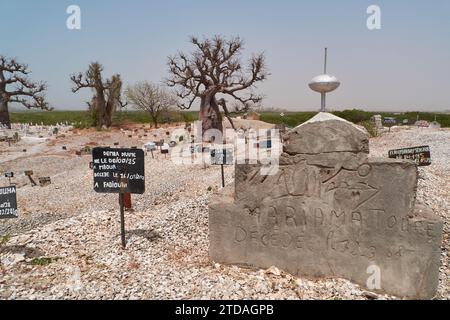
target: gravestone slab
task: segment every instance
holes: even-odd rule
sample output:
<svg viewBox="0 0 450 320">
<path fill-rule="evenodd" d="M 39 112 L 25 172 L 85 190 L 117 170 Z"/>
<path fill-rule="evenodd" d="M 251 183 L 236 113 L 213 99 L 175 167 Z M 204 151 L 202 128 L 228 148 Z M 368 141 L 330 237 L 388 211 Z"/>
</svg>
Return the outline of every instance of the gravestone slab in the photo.
<svg viewBox="0 0 450 320">
<path fill-rule="evenodd" d="M 210 257 L 216 262 L 266 268 L 274 266 L 296 275 L 315 277 L 339 277 L 348 279 L 368 289 L 411 298 L 430 298 L 434 296 L 437 288 L 441 253 L 442 221 L 427 208 L 415 205 L 417 182 L 417 168 L 414 162 L 401 159 L 369 159 L 368 136 L 355 125 L 327 113 L 321 113 L 310 121 L 290 131 L 285 137 L 284 151 L 279 160 L 280 168 L 274 175 L 261 176 L 259 165 L 239 164 L 235 165 L 235 185 L 212 197 L 209 209 Z M 373 287 L 368 284 L 372 265 L 380 271 L 380 287 Z"/>
</svg>

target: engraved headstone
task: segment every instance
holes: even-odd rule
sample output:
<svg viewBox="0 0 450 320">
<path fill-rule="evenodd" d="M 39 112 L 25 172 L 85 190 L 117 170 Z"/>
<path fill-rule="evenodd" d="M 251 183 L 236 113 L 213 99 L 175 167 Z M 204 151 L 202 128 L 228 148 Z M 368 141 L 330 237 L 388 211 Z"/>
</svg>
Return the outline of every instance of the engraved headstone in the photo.
<svg viewBox="0 0 450 320">
<path fill-rule="evenodd" d="M 339 277 L 348 279 L 368 289 L 411 298 L 430 298 L 435 295 L 438 284 L 443 224 L 441 220 L 427 208 L 415 205 L 417 182 L 417 165 L 410 160 L 368 158 L 369 146 L 367 134 L 353 124 L 328 113 L 320 113 L 312 119 L 293 129 L 286 135 L 278 170 L 274 175 L 261 176 L 259 164 L 237 164 L 235 168 L 235 189 L 226 188 L 211 199 L 209 210 L 210 256 L 215 262 L 267 268 L 274 266 L 296 275 L 315 277 Z M 379 270 L 379 286 L 373 286 L 377 281 L 371 282 L 372 270 Z"/>
</svg>

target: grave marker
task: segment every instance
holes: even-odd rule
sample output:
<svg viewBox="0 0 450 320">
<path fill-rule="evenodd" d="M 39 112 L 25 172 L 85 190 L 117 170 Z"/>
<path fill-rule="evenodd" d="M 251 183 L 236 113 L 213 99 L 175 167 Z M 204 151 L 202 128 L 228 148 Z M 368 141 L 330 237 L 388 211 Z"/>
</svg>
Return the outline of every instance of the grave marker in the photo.
<svg viewBox="0 0 450 320">
<path fill-rule="evenodd" d="M 226 149 L 215 149 L 211 150 L 211 164 L 214 165 L 221 165 L 221 169 L 222 187 L 225 187 L 224 166 L 225 165 L 232 165 L 233 163 L 233 149 L 228 149 L 224 148 Z"/>
<path fill-rule="evenodd" d="M 165 159 L 168 153 L 169 155 L 169 151 L 170 147 L 169 144 L 165 143 L 164 142 L 160 148 L 160 153 L 165 155 Z"/>
<path fill-rule="evenodd" d="M 78 151 L 76 151 L 76 155 L 80 156 L 85 155 L 87 155 L 91 154 L 91 148 L 88 146 L 86 146 L 84 147 Z"/>
<path fill-rule="evenodd" d="M 94 173 L 94 191 L 101 193 L 119 193 L 119 198 L 121 225 L 121 239 L 123 248 L 126 248 L 125 231 L 124 202 L 124 193 L 144 194 L 145 190 L 144 150 L 136 149 L 97 148 L 94 148 L 92 153 L 93 157 Z"/>
<path fill-rule="evenodd" d="M 309 121 L 289 131 L 275 170 L 269 175 L 260 174 L 264 164 L 235 164 L 235 188 L 225 188 L 209 201 L 209 253 L 213 262 L 267 268 L 275 266 L 295 275 L 318 277 L 341 277 L 364 286 L 369 290 L 377 290 L 402 297 L 431 299 L 438 289 L 443 227 L 442 219 L 428 207 L 419 205 L 415 203 L 418 177 L 416 164 L 402 159 L 382 159 L 369 157 L 369 135 L 355 125 L 328 113 L 321 113 Z M 379 288 L 373 287 L 367 270 L 374 266 L 379 270 L 381 275 Z"/>
<path fill-rule="evenodd" d="M 154 151 L 156 148 L 156 144 L 153 142 L 148 142 L 144 145 L 144 149 L 145 148 L 147 152 L 150 151 L 152 156 L 152 159 L 154 159 L 153 149 Z"/>
<path fill-rule="evenodd" d="M 421 146 L 415 147 L 406 148 L 391 150 L 388 153 L 389 158 L 398 159 L 406 159 L 414 161 L 419 166 L 427 166 L 431 165 L 431 154 L 429 146 Z"/>
<path fill-rule="evenodd" d="M 16 187 L 14 186 L 9 186 L 7 187 L 0 187 L 0 219 L 16 218 L 18 217 L 17 204 L 17 200 Z"/>
<path fill-rule="evenodd" d="M 51 184 L 51 178 L 49 177 L 39 177 L 39 183 L 41 187 L 43 187 Z"/>
<path fill-rule="evenodd" d="M 121 193 L 126 192 L 138 194 L 143 194 L 145 190 L 144 163 L 144 154 L 143 150 L 137 149 L 127 149 L 105 148 L 99 147 L 93 149 L 94 181 L 94 191 L 101 193 Z M 120 181 L 121 176 L 126 179 L 126 183 L 121 185 Z"/>
<path fill-rule="evenodd" d="M 33 173 L 34 174 L 32 170 L 28 170 L 24 172 L 25 174 L 29 179 L 32 184 L 32 186 L 36 186 L 37 184 L 33 178 L 32 177 Z"/>
<path fill-rule="evenodd" d="M 11 186 L 11 178 L 15 177 L 14 176 L 14 172 L 6 172 L 4 175 L 7 179 L 8 177 L 9 183 Z"/>
</svg>

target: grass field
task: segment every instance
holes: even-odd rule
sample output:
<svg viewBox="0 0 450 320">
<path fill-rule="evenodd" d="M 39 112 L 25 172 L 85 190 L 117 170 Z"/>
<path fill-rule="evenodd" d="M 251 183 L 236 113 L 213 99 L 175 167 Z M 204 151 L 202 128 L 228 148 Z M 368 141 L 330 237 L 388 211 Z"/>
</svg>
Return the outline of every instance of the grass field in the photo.
<svg viewBox="0 0 450 320">
<path fill-rule="evenodd" d="M 88 111 L 25 111 L 11 113 L 11 121 L 14 123 L 34 123 L 48 125 L 54 125 L 57 123 L 75 123 L 80 127 L 88 127 L 92 124 Z M 359 110 L 346 110 L 333 112 L 335 115 L 356 123 L 368 122 L 373 114 L 380 114 L 384 117 L 395 117 L 400 124 L 403 119 L 408 119 L 410 124 L 415 122 L 418 115 L 420 120 L 434 121 L 435 117 L 438 122 L 444 127 L 450 127 L 450 114 L 421 112 L 392 113 L 386 112 L 370 112 Z M 283 123 L 290 127 L 294 127 L 306 121 L 314 116 L 318 112 L 285 112 L 282 118 L 278 112 L 261 112 L 261 120 L 270 123 L 279 124 Z M 126 111 L 124 112 L 117 112 L 114 117 L 114 124 L 131 123 L 150 123 L 150 117 L 145 112 L 139 111 Z M 182 112 L 175 112 L 165 119 L 160 119 L 164 122 L 191 122 L 198 119 L 198 111 L 184 111 Z"/>
</svg>

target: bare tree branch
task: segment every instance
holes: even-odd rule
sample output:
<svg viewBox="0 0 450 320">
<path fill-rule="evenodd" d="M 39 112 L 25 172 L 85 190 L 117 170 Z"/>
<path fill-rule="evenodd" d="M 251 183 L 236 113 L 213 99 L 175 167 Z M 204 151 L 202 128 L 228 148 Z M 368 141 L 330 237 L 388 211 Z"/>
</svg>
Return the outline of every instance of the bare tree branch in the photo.
<svg viewBox="0 0 450 320">
<path fill-rule="evenodd" d="M 141 110 L 145 111 L 149 113 L 154 123 L 155 127 L 157 127 L 159 118 L 161 114 L 169 111 L 172 106 L 176 105 L 177 102 L 175 96 L 162 88 L 162 87 L 152 84 L 148 82 L 144 81 L 128 87 L 125 91 L 127 98 L 134 107 Z"/>
<path fill-rule="evenodd" d="M 126 106 L 127 102 L 121 101 L 122 82 L 118 74 L 112 76 L 111 79 L 104 81 L 102 79 L 103 66 L 98 62 L 94 62 L 89 65 L 88 70 L 84 73 L 79 73 L 71 75 L 70 78 L 74 85 L 71 92 L 75 93 L 84 88 L 90 88 L 94 93 L 92 100 L 87 104 L 92 113 L 96 126 L 99 127 L 105 126 L 109 128 L 112 124 L 112 116 L 118 107 L 122 108 Z"/>
<path fill-rule="evenodd" d="M 176 55 L 168 58 L 169 72 L 170 76 L 166 81 L 167 85 L 176 89 L 176 94 L 181 100 L 177 107 L 181 109 L 190 109 L 197 98 L 201 100 L 201 109 L 210 108 L 217 110 L 216 106 L 221 106 L 226 116 L 230 119 L 225 99 L 216 100 L 214 95 L 219 94 L 228 95 L 242 105 L 236 110 L 240 112 L 248 110 L 252 105 L 261 101 L 263 97 L 255 95 L 251 92 L 243 95 L 238 93 L 250 90 L 258 82 L 265 81 L 268 75 L 265 65 L 265 58 L 263 53 L 251 57 L 247 67 L 243 68 L 241 62 L 241 52 L 243 48 L 243 41 L 238 37 L 227 39 L 221 36 L 216 36 L 212 38 L 200 40 L 195 37 L 191 37 L 190 42 L 195 46 L 195 51 L 189 55 L 180 52 Z M 201 116 L 211 117 L 211 111 L 201 111 Z M 221 119 L 220 113 L 216 118 Z"/>
</svg>

